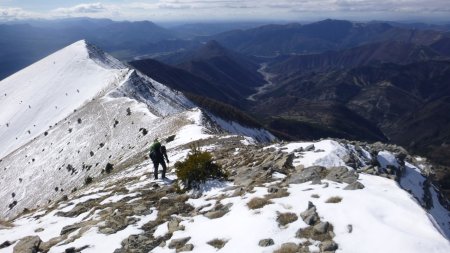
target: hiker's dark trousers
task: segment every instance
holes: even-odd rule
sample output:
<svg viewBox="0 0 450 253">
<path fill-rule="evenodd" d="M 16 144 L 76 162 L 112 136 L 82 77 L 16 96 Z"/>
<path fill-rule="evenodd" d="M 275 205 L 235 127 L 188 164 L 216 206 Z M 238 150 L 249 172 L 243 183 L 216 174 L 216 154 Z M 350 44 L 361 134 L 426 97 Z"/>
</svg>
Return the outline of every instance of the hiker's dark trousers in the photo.
<svg viewBox="0 0 450 253">
<path fill-rule="evenodd" d="M 162 178 L 165 178 L 166 170 L 167 168 L 164 160 L 160 160 L 162 161 L 153 162 L 154 168 L 154 178 L 157 179 L 158 177 L 158 169 L 160 163 L 163 169 L 162 172 Z"/>
</svg>

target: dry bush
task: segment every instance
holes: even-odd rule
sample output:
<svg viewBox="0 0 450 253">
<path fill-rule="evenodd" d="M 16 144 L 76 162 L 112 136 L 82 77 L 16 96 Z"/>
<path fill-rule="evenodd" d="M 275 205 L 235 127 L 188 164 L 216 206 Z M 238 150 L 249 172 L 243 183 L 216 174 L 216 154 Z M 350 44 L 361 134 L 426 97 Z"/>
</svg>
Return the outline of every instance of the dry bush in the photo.
<svg viewBox="0 0 450 253">
<path fill-rule="evenodd" d="M 7 221 L 0 219 L 0 228 L 3 227 L 9 228 L 14 226 L 12 222 L 8 221 Z"/>
<path fill-rule="evenodd" d="M 321 197 L 317 194 L 312 194 L 311 197 L 314 198 L 319 198 Z"/>
<path fill-rule="evenodd" d="M 299 250 L 299 246 L 294 243 L 284 243 L 281 247 L 273 252 L 274 253 L 297 253 Z"/>
<path fill-rule="evenodd" d="M 206 243 L 212 246 L 217 249 L 219 249 L 223 248 L 228 241 L 227 240 L 217 239 L 218 238 L 214 239 Z"/>
<path fill-rule="evenodd" d="M 335 196 L 331 197 L 324 202 L 326 203 L 338 203 L 342 201 L 342 198 L 338 196 Z"/>
<path fill-rule="evenodd" d="M 269 200 L 265 198 L 260 198 L 256 197 L 252 199 L 247 203 L 247 206 L 251 209 L 258 209 L 263 207 L 268 204 L 269 204 L 273 203 Z"/>
<path fill-rule="evenodd" d="M 268 199 L 282 198 L 286 197 L 290 195 L 288 191 L 286 190 L 288 189 L 283 188 L 278 191 L 274 193 L 267 194 L 265 197 Z"/>
<path fill-rule="evenodd" d="M 279 213 L 276 219 L 280 226 L 284 226 L 288 224 L 296 221 L 297 219 L 298 221 L 298 216 L 294 213 L 286 212 L 288 213 Z"/>
</svg>

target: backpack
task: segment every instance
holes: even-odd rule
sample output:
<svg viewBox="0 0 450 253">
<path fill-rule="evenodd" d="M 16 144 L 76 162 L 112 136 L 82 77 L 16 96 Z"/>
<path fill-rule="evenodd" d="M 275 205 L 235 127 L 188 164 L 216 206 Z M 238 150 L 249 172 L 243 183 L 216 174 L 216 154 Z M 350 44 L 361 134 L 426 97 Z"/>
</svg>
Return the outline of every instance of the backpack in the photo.
<svg viewBox="0 0 450 253">
<path fill-rule="evenodd" d="M 156 142 L 152 144 L 150 148 L 150 155 L 149 155 L 152 161 L 154 162 L 158 160 L 158 153 L 161 153 L 161 144 L 158 142 Z"/>
</svg>

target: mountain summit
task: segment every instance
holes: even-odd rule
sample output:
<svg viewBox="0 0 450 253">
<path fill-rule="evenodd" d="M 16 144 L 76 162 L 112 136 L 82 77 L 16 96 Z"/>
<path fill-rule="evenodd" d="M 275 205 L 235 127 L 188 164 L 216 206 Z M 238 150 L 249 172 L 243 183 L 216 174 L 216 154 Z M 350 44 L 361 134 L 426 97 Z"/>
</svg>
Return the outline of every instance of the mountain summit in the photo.
<svg viewBox="0 0 450 253">
<path fill-rule="evenodd" d="M 51 126 L 63 119 L 75 110 L 88 102 L 100 93 L 119 85 L 128 73 L 128 69 L 120 62 L 83 40 L 75 43 L 45 58 L 0 82 L 2 93 L 0 100 L 0 106 L 2 110 L 0 117 L 0 137 L 2 141 L 0 145 L 0 158 L 13 151 L 44 132 Z"/>
</svg>

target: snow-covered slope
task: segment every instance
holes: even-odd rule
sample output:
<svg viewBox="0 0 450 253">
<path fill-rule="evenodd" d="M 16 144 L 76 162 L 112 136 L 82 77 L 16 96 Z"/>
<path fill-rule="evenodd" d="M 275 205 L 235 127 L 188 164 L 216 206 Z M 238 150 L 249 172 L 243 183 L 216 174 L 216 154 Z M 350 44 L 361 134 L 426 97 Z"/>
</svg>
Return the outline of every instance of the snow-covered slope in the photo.
<svg viewBox="0 0 450 253">
<path fill-rule="evenodd" d="M 256 140 L 273 141 L 274 137 L 264 130 L 247 128 L 235 122 L 227 122 L 198 108 L 183 95 L 122 64 L 84 41 L 79 41 L 1 82 L 0 91 L 7 94 L 0 101 L 0 138 L 0 253 L 20 251 L 16 248 L 46 252 L 174 252 L 178 251 L 217 252 L 450 252 L 450 213 L 440 201 L 439 194 L 426 175 L 426 165 L 419 164 L 401 148 L 389 145 L 330 140 L 314 142 L 281 143 L 265 146 Z M 229 181 L 212 181 L 203 185 L 200 191 L 180 192 L 171 181 L 152 180 L 152 166 L 147 158 L 149 145 L 155 137 L 163 140 L 168 149 L 170 163 L 168 177 L 174 179 L 173 163 L 185 159 L 193 142 L 212 152 L 216 161 L 229 172 Z"/>
<path fill-rule="evenodd" d="M 42 133 L 103 91 L 122 82 L 129 70 L 123 64 L 83 41 L 79 41 L 43 59 L 0 82 L 0 89 L 1 93 L 0 100 L 0 158 L 23 145 Z"/>
<path fill-rule="evenodd" d="M 50 252 L 63 252 L 71 249 L 85 252 L 174 252 L 179 251 L 206 252 L 354 252 L 445 253 L 450 251 L 450 244 L 443 230 L 448 228 L 449 212 L 444 209 L 439 210 L 443 227 L 434 222 L 435 215 L 422 208 L 417 195 L 406 191 L 394 180 L 382 176 L 368 174 L 367 163 L 378 160 L 379 170 L 387 165 L 386 160 L 397 163 L 397 169 L 401 168 L 397 154 L 393 151 L 384 150 L 389 146 L 376 147 L 368 145 L 357 145 L 329 140 L 311 143 L 295 143 L 281 144 L 265 147 L 251 145 L 242 137 L 224 136 L 217 138 L 190 129 L 190 138 L 203 139 L 206 145 L 201 148 L 210 150 L 229 171 L 241 177 L 248 172 L 242 160 L 253 163 L 251 173 L 253 181 L 242 181 L 238 177 L 229 182 L 210 181 L 203 185 L 200 191 L 191 191 L 186 194 L 175 192 L 173 185 L 166 181 L 152 180 L 151 163 L 145 161 L 97 182 L 84 189 L 69 195 L 68 199 L 53 204 L 48 208 L 39 209 L 14 221 L 11 227 L 0 231 L 0 240 L 11 245 L 0 249 L 1 253 L 11 252 L 24 236 L 37 236 L 35 240 L 42 240 L 38 248 Z M 188 139 L 178 139 L 171 144 L 169 156 L 172 162 L 183 160 L 189 150 L 181 143 L 189 143 Z M 315 179 L 302 171 L 319 169 L 323 166 L 332 173 L 339 170 L 338 164 L 361 172 L 357 174 L 316 175 Z M 279 161 L 292 156 L 297 168 L 285 170 Z M 357 181 L 363 188 L 348 189 L 349 183 L 339 181 L 347 179 L 358 174 Z M 256 199 L 267 201 L 260 205 L 250 204 Z M 443 208 L 438 201 L 432 200 L 434 208 Z M 355 167 L 352 157 L 361 163 Z M 175 176 L 172 171 L 168 176 L 174 180 Z M 270 164 L 274 169 L 262 169 Z M 402 180 L 409 180 L 411 176 L 407 175 Z M 307 215 L 317 217 L 310 220 Z M 426 178 L 418 173 L 416 177 Z"/>
<path fill-rule="evenodd" d="M 2 111 L 0 115 L 0 201 L 0 217 L 12 217 L 23 210 L 45 205 L 82 186 L 88 177 L 98 177 L 109 163 L 116 168 L 121 168 L 144 159 L 150 142 L 157 137 L 163 140 L 173 135 L 175 140 L 182 139 L 193 141 L 189 131 L 208 133 L 226 131 L 208 117 L 181 93 L 171 89 L 134 70 L 127 67 L 112 57 L 84 41 L 79 41 L 53 54 L 6 79 L 0 83 L 0 107 Z M 274 138 L 271 134 L 262 130 L 253 130 L 267 139 Z"/>
</svg>

